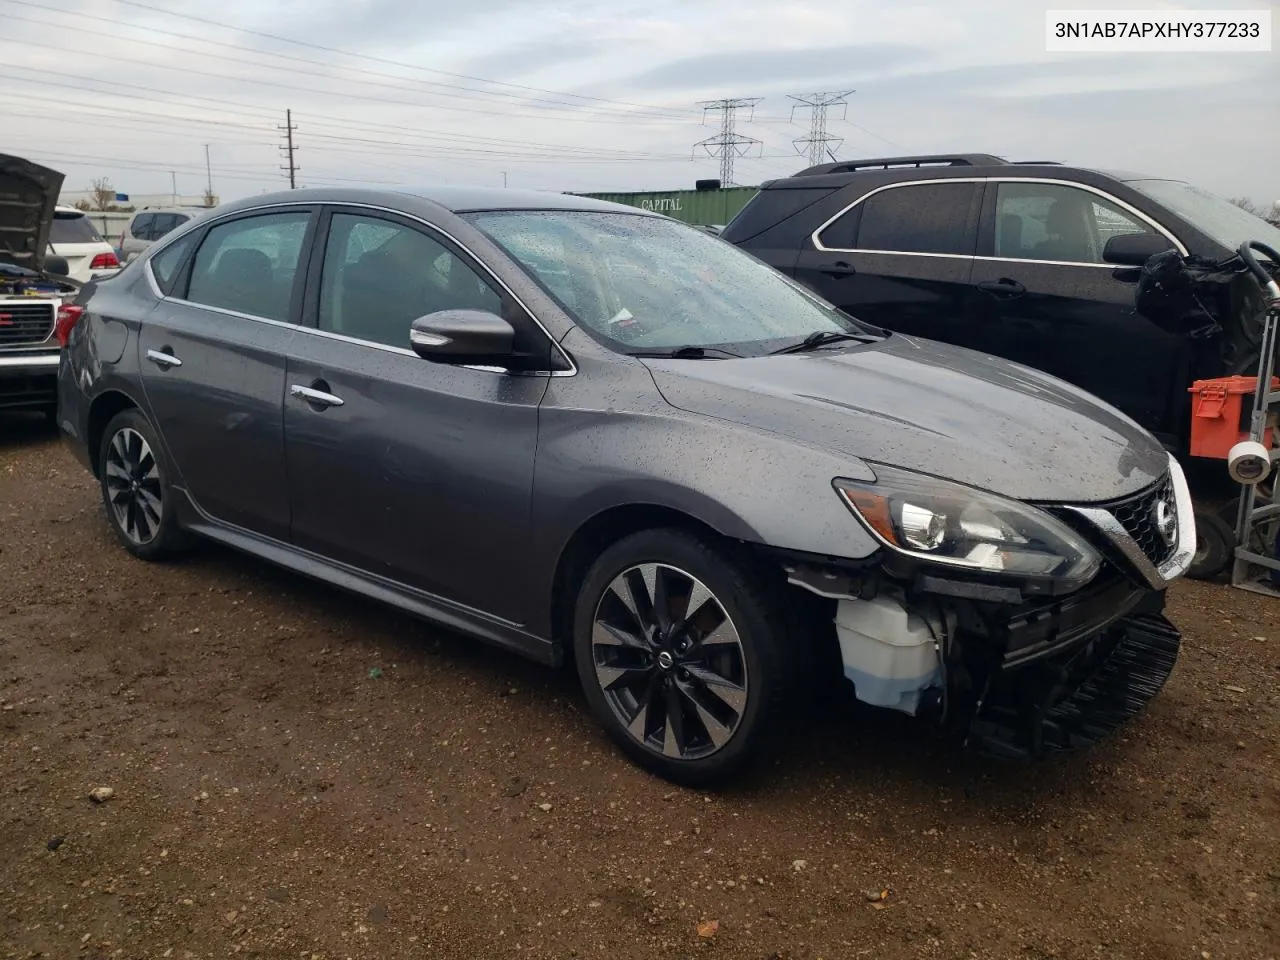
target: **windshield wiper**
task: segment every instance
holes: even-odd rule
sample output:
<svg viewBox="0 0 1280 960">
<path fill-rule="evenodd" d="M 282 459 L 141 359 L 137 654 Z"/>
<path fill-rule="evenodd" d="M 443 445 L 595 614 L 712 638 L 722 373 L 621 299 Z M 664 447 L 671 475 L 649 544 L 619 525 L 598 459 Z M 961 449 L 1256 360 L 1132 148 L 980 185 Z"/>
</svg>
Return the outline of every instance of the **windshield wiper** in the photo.
<svg viewBox="0 0 1280 960">
<path fill-rule="evenodd" d="M 833 343 L 852 340 L 866 343 L 874 341 L 865 336 L 839 331 L 817 331 L 807 336 L 800 342 L 772 351 L 771 355 L 804 352 Z"/>
<path fill-rule="evenodd" d="M 713 347 L 706 347 L 689 345 L 661 351 L 645 351 L 629 352 L 630 356 L 646 358 L 669 359 L 716 359 L 741 358 L 739 354 Z"/>
</svg>

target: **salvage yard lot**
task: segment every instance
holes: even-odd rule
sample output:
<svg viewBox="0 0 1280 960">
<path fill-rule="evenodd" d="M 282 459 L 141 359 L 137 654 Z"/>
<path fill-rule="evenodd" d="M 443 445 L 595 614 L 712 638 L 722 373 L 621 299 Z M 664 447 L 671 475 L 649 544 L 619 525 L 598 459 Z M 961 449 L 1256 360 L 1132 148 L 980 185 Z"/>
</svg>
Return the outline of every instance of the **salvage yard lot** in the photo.
<svg viewBox="0 0 1280 960">
<path fill-rule="evenodd" d="M 643 774 L 609 747 L 570 679 L 213 546 L 176 565 L 143 565 L 114 544 L 93 482 L 38 419 L 0 418 L 0 957 L 257 958 L 709 957 L 742 958 L 1262 958 L 1280 956 L 1280 626 L 1280 603 L 1223 587 L 1184 582 L 1172 594 L 1172 618 L 1186 633 L 1181 663 L 1163 694 L 1122 736 L 1088 753 L 1026 769 L 945 754 L 898 718 L 829 708 L 787 759 L 747 784 L 714 794 L 681 790 Z M 87 795 L 100 785 L 116 794 L 98 806 Z"/>
</svg>

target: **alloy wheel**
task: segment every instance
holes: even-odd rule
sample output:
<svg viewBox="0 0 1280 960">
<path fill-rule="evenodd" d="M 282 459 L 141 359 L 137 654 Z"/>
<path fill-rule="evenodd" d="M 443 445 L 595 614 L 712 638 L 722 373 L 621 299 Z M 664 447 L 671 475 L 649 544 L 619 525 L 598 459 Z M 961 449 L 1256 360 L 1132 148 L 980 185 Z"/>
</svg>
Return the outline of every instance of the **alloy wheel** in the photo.
<svg viewBox="0 0 1280 960">
<path fill-rule="evenodd" d="M 163 506 L 159 467 L 154 454 L 144 437 L 133 428 L 123 427 L 115 433 L 109 445 L 103 468 L 108 500 L 118 527 L 129 541 L 140 546 L 151 542 L 159 531 Z"/>
<path fill-rule="evenodd" d="M 592 629 L 591 647 L 595 674 L 609 708 L 631 736 L 647 749 L 675 760 L 697 760 L 715 753 L 730 741 L 742 720 L 748 699 L 747 663 L 739 633 L 722 603 L 701 581 L 679 568 L 657 562 L 630 567 L 612 580 L 597 604 Z"/>
</svg>

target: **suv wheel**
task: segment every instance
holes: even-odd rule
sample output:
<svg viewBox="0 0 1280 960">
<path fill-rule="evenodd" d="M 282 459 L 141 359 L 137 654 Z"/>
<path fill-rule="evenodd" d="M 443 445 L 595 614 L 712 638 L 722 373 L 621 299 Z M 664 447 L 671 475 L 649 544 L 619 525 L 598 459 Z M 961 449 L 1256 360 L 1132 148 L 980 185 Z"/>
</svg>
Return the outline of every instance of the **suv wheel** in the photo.
<svg viewBox="0 0 1280 960">
<path fill-rule="evenodd" d="M 693 786 L 723 782 L 768 755 L 781 739 L 803 657 L 787 647 L 785 629 L 771 591 L 750 565 L 712 542 L 680 530 L 662 529 L 634 533 L 606 550 L 591 567 L 579 591 L 574 620 L 575 660 L 590 707 L 613 739 L 640 765 L 669 780 Z"/>
<path fill-rule="evenodd" d="M 98 459 L 100 485 L 108 518 L 117 536 L 128 551 L 142 559 L 153 560 L 174 554 L 186 546 L 187 540 L 177 521 L 166 468 L 161 458 L 155 432 L 146 417 L 136 408 L 118 413 L 108 424 L 103 436 Z"/>
</svg>

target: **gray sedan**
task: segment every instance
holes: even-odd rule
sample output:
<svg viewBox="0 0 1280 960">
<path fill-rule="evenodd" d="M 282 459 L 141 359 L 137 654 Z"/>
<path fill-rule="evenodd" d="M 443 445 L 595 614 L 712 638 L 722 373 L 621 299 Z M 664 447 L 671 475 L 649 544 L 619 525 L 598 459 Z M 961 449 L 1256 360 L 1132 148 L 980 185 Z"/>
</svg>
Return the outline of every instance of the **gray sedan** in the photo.
<svg viewBox="0 0 1280 960">
<path fill-rule="evenodd" d="M 911 714 L 942 735 L 1000 756 L 1026 757 L 1096 741 L 1143 707 L 1173 670 L 1180 635 L 1162 614 L 1165 587 L 1184 572 L 1196 541 L 1188 494 L 1178 465 L 1134 422 L 1067 383 L 1000 359 L 874 328 L 846 315 L 754 258 L 696 228 L 639 210 L 576 197 L 501 190 L 441 189 L 429 191 L 303 190 L 235 202 L 167 236 L 115 277 L 86 286 L 59 370 L 59 422 L 74 451 L 100 481 L 107 516 L 130 554 L 156 561 L 207 537 L 547 663 L 573 665 L 602 726 L 640 764 L 679 783 L 715 783 L 770 755 L 821 686 L 836 685 L 868 705 Z"/>
</svg>

